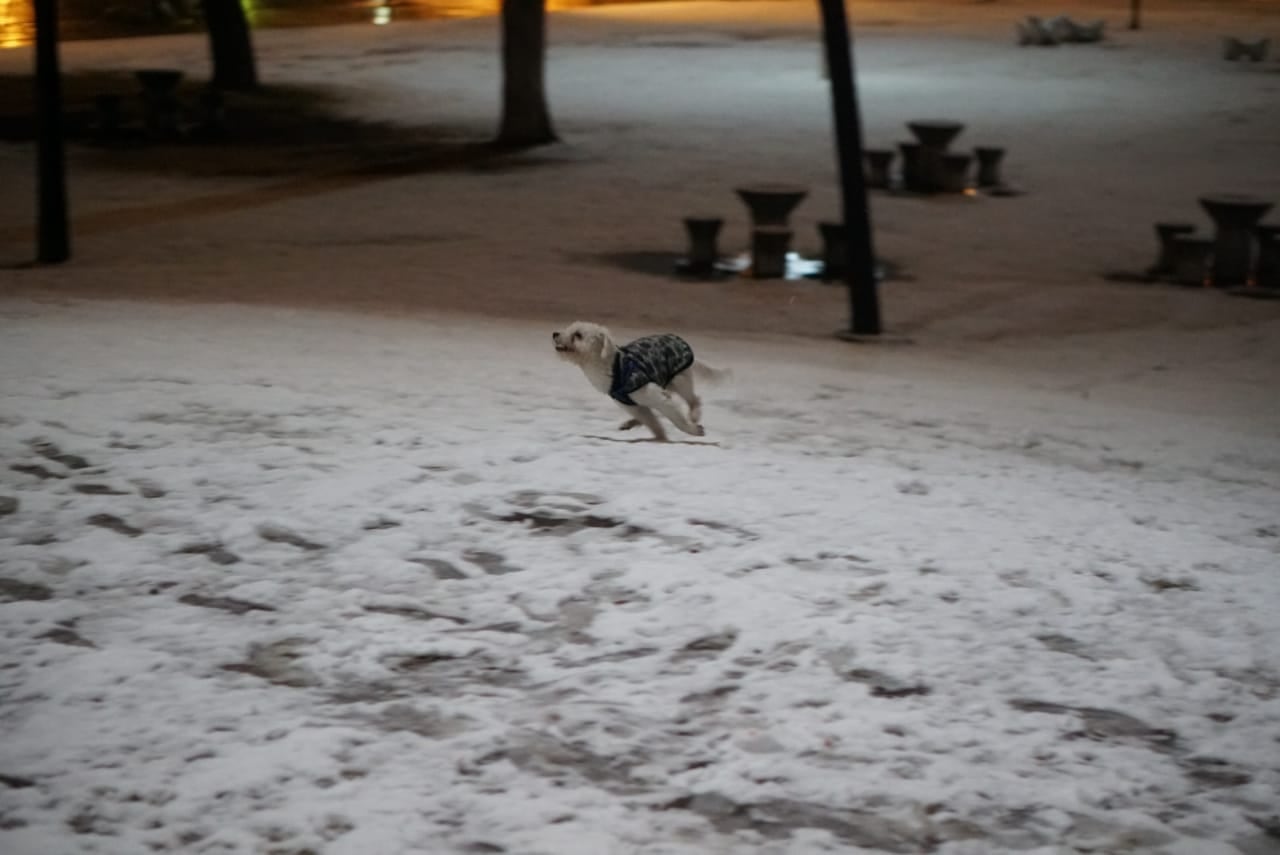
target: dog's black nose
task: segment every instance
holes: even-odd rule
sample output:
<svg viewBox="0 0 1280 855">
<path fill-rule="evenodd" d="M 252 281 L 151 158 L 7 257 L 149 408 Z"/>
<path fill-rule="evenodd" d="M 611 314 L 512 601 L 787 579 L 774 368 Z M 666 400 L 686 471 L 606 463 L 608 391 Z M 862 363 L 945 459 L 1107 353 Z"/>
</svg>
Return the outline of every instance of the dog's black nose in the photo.
<svg viewBox="0 0 1280 855">
<path fill-rule="evenodd" d="M 557 332 L 553 332 L 552 335 L 553 340 L 556 340 L 558 337 L 558 330 Z"/>
</svg>

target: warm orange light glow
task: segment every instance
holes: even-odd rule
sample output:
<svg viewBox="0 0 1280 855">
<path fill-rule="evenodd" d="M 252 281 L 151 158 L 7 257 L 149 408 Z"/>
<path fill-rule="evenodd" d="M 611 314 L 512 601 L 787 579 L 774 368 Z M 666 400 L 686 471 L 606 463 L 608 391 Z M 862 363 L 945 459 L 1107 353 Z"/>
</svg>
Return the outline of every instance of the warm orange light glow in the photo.
<svg viewBox="0 0 1280 855">
<path fill-rule="evenodd" d="M 371 7 L 373 24 L 384 25 L 396 20 L 436 18 L 464 18 L 494 16 L 501 11 L 501 0 L 406 0 L 392 4 L 392 0 L 381 0 Z M 590 5 L 591 0 L 546 0 L 547 11 L 557 11 L 581 8 Z"/>
<path fill-rule="evenodd" d="M 495 16 L 500 13 L 502 0 L 346 0 L 308 5 L 300 4 L 283 6 L 263 0 L 239 0 L 248 22 L 253 28 L 350 23 L 362 20 L 377 25 L 387 25 L 396 22 L 449 18 L 469 18 Z M 0 49 L 31 45 L 34 39 L 34 20 L 30 0 L 0 0 Z M 92 16 L 70 20 L 65 16 L 61 35 L 64 39 L 82 37 L 87 34 L 121 35 L 120 28 L 107 25 Z M 552 12 L 591 6 L 594 0 L 545 0 L 547 9 Z"/>
<path fill-rule="evenodd" d="M 17 8 L 25 5 L 19 0 L 0 0 L 0 49 L 20 46 L 28 41 L 24 36 L 24 21 L 19 20 Z"/>
</svg>

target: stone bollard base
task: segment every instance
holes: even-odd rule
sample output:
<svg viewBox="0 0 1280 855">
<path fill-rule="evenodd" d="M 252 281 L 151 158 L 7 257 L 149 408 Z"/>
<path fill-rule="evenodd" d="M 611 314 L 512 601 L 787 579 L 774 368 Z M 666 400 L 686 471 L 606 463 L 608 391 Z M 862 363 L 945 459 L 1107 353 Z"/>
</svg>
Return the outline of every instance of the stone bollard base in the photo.
<svg viewBox="0 0 1280 855">
<path fill-rule="evenodd" d="M 977 161 L 977 168 L 976 185 L 980 188 L 997 187 L 1003 184 L 1000 168 L 1005 152 L 1005 148 L 992 146 L 977 146 L 974 150 L 974 155 Z"/>
<path fill-rule="evenodd" d="M 719 258 L 717 239 L 723 224 L 723 218 L 708 216 L 691 216 L 683 219 L 689 243 L 688 257 L 678 264 L 678 270 L 683 273 L 699 276 L 711 276 L 715 271 L 715 265 Z"/>
<path fill-rule="evenodd" d="M 1174 253 L 1173 242 L 1175 238 L 1193 235 L 1197 228 L 1194 224 L 1182 222 L 1158 222 L 1154 226 L 1159 244 L 1159 250 L 1156 262 L 1146 271 L 1149 276 L 1162 276 L 1172 274 L 1174 267 Z"/>
<path fill-rule="evenodd" d="M 1210 256 L 1214 242 L 1210 239 L 1184 235 L 1173 237 L 1171 243 L 1170 273 L 1172 281 L 1189 286 L 1204 287 L 1208 285 Z"/>
<path fill-rule="evenodd" d="M 1253 282 L 1257 288 L 1280 293 L 1280 225 L 1261 225 L 1254 230 L 1258 240 L 1258 253 Z"/>
<path fill-rule="evenodd" d="M 843 223 L 828 221 L 818 222 L 818 227 L 822 241 L 822 267 L 820 277 L 822 281 L 827 282 L 843 278 L 847 268 L 847 253 L 846 230 Z"/>
<path fill-rule="evenodd" d="M 940 161 L 940 191 L 946 193 L 964 193 L 968 188 L 968 178 L 972 156 L 968 154 L 958 153 L 949 153 L 942 155 Z"/>
<path fill-rule="evenodd" d="M 787 257 L 793 232 L 784 226 L 761 226 L 752 229 L 751 278 L 760 279 L 784 279 L 786 274 Z"/>
<path fill-rule="evenodd" d="M 890 149 L 866 149 L 864 153 L 866 168 L 865 174 L 866 186 L 873 189 L 888 189 L 891 184 L 891 167 L 896 153 Z"/>
</svg>

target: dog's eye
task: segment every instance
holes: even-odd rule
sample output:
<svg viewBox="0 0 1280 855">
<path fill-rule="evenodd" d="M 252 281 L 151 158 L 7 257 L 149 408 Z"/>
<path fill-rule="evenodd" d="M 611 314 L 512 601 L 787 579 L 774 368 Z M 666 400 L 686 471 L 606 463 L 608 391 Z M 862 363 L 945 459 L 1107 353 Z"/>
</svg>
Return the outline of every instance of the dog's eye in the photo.
<svg viewBox="0 0 1280 855">
<path fill-rule="evenodd" d="M 581 339 L 582 335 L 580 332 L 575 332 L 572 337 L 575 340 Z"/>
</svg>

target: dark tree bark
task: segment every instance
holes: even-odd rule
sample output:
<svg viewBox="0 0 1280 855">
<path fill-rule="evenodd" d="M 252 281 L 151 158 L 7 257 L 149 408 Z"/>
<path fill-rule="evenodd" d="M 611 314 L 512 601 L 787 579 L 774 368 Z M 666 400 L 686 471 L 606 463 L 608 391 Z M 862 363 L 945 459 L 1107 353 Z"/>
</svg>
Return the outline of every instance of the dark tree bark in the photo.
<svg viewBox="0 0 1280 855">
<path fill-rule="evenodd" d="M 37 120 L 37 259 L 43 263 L 58 263 L 71 257 L 66 195 L 61 82 L 58 52 L 58 0 L 35 0 L 36 40 L 35 67 Z"/>
<path fill-rule="evenodd" d="M 849 292 L 851 315 L 850 332 L 856 335 L 878 335 L 882 332 L 869 208 L 863 165 L 863 140 L 852 54 L 852 36 L 849 30 L 844 0 L 819 0 L 822 16 L 825 52 L 830 79 L 837 159 L 840 174 L 847 253 L 846 280 Z"/>
<path fill-rule="evenodd" d="M 1141 25 L 1141 0 L 1130 0 L 1130 14 L 1129 29 L 1134 30 L 1140 29 Z"/>
<path fill-rule="evenodd" d="M 545 43 L 546 19 L 545 0 L 503 0 L 501 13 L 503 78 L 501 123 L 496 142 L 501 146 L 529 147 L 551 143 L 557 140 L 552 124 L 545 94 Z"/>
<path fill-rule="evenodd" d="M 258 87 L 258 79 L 248 20 L 239 0 L 204 0 L 203 6 L 206 25 L 208 31 L 213 65 L 213 84 L 220 89 L 247 90 Z"/>
</svg>

